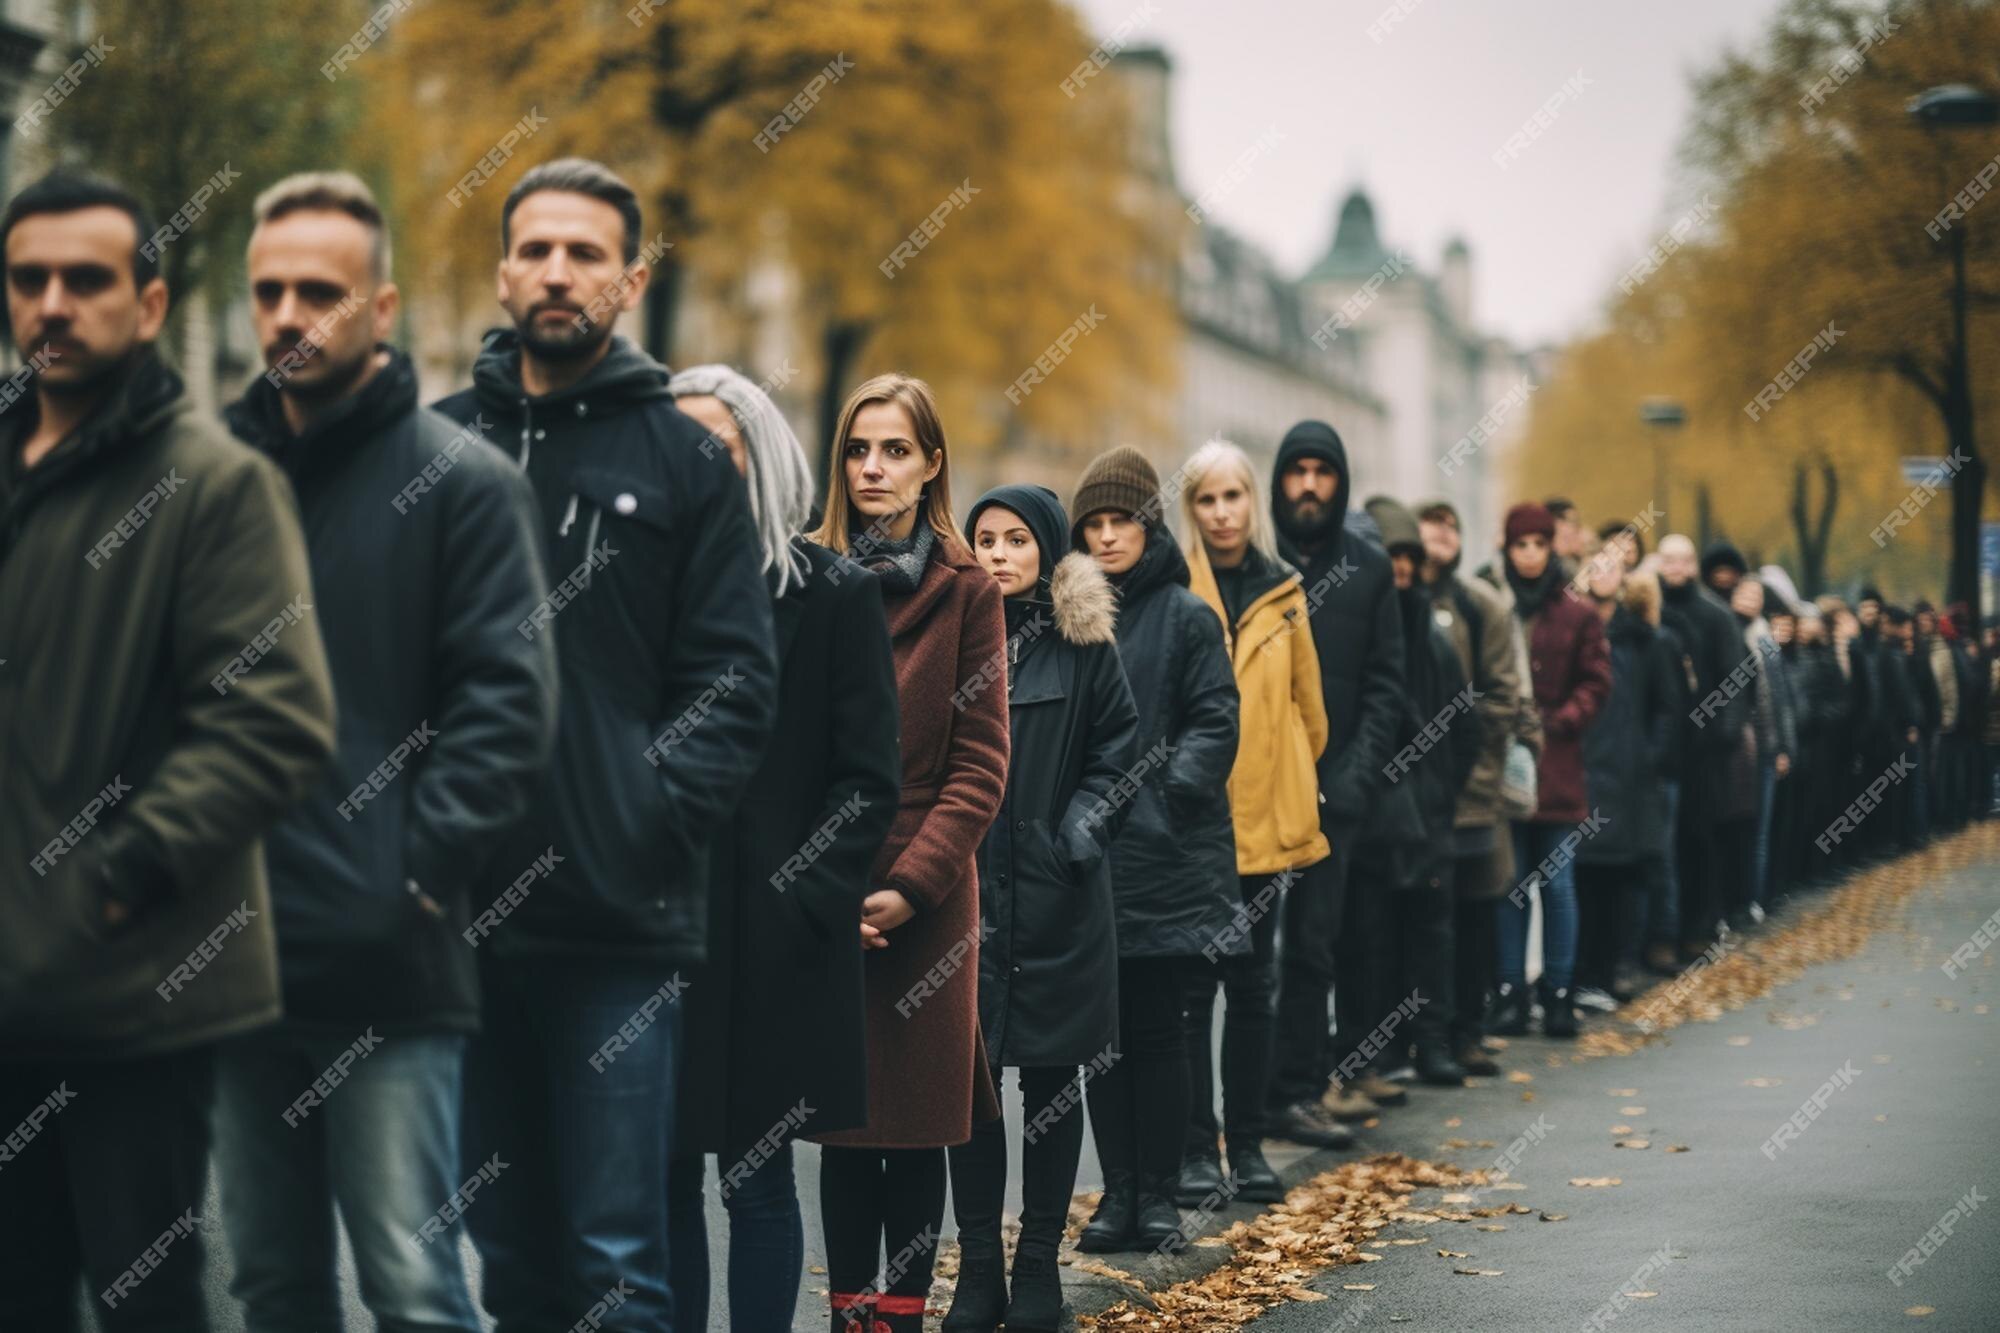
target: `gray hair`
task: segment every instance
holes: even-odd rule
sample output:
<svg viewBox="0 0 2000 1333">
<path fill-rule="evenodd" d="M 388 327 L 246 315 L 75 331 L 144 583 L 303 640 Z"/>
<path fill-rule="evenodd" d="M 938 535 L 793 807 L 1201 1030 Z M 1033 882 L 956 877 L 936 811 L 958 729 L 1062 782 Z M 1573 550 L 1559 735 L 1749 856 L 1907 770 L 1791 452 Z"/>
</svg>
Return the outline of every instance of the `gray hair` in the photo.
<svg viewBox="0 0 2000 1333">
<path fill-rule="evenodd" d="M 391 245 L 385 215 L 368 185 L 351 171 L 301 172 L 285 177 L 259 194 L 253 204 L 253 217 L 259 226 L 299 211 L 327 211 L 343 213 L 363 224 L 372 233 L 371 268 L 376 282 L 387 282 L 391 269 Z"/>
<path fill-rule="evenodd" d="M 764 389 L 727 365 L 712 364 L 686 368 L 671 375 L 668 388 L 672 397 L 714 396 L 728 408 L 745 445 L 747 480 L 753 518 L 764 555 L 763 569 L 778 571 L 777 595 L 781 596 L 792 583 L 803 584 L 807 570 L 803 555 L 793 549 L 792 541 L 811 515 L 815 485 L 804 449 L 788 422 Z"/>
</svg>

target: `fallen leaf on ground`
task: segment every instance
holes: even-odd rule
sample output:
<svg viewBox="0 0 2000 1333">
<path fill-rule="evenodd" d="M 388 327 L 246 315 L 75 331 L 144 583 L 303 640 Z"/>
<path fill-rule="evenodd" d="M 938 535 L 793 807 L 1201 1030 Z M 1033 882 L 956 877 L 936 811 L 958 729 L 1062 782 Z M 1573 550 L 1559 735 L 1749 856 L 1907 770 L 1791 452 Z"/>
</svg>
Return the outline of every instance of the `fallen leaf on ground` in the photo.
<svg viewBox="0 0 2000 1333">
<path fill-rule="evenodd" d="M 1357 1253 L 1356 1257 L 1363 1262 L 1372 1262 L 1379 1261 L 1382 1257 L 1381 1255 L 1368 1252 L 1362 1251 Z"/>
<path fill-rule="evenodd" d="M 1614 1147 L 1626 1149 L 1647 1149 L 1650 1145 L 1650 1141 L 1645 1139 L 1620 1139 L 1614 1142 Z"/>
<path fill-rule="evenodd" d="M 1935 1307 L 1924 1305 L 1918 1305 L 1907 1308 L 1904 1313 L 1908 1316 L 1917 1317 L 1925 1317 L 1935 1312 Z"/>
<path fill-rule="evenodd" d="M 1466 1193 L 1447 1193 L 1441 1197 L 1441 1202 L 1448 1203 L 1474 1203 L 1473 1195 Z"/>
<path fill-rule="evenodd" d="M 1343 1285 L 1343 1290 L 1354 1291 L 1372 1291 L 1376 1289 L 1376 1284 L 1370 1283 L 1349 1283 Z"/>
<path fill-rule="evenodd" d="M 1620 1108 L 1620 1114 L 1627 1116 L 1637 1116 L 1644 1115 L 1648 1109 L 1643 1106 L 1629 1105 Z"/>
<path fill-rule="evenodd" d="M 1483 1276 L 1499 1276 L 1504 1275 L 1504 1270 L 1494 1270 L 1459 1268 L 1453 1270 L 1456 1275 Z"/>
<path fill-rule="evenodd" d="M 1727 1044 L 1731 1046 L 1741 1047 L 1750 1045 L 1752 1039 L 1748 1036 L 1740 1035 L 1738 1036 L 1733 1036 L 1727 1039 Z"/>
<path fill-rule="evenodd" d="M 1283 1294 L 1289 1299 L 1299 1302 L 1315 1302 L 1329 1299 L 1325 1294 L 1306 1288 L 1294 1285 L 1286 1288 Z"/>
<path fill-rule="evenodd" d="M 1763 1077 L 1757 1077 L 1744 1080 L 1744 1086 L 1763 1088 L 1775 1087 L 1780 1085 L 1785 1081 L 1781 1078 Z"/>
<path fill-rule="evenodd" d="M 1447 1249 L 1441 1248 L 1436 1251 L 1438 1257 L 1458 1258 L 1469 1257 L 1469 1253 L 1454 1251 Z"/>
<path fill-rule="evenodd" d="M 1616 1186 L 1622 1184 L 1622 1179 L 1615 1177 L 1597 1177 L 1591 1178 L 1579 1177 L 1569 1179 L 1569 1184 L 1576 1187 L 1592 1188 Z"/>
<path fill-rule="evenodd" d="M 1632 1298 L 1639 1299 L 1648 1299 L 1657 1297 L 1659 1293 L 1656 1291 L 1637 1291 L 1628 1293 Z"/>
<path fill-rule="evenodd" d="M 1508 1082 L 1520 1084 L 1533 1082 L 1533 1075 L 1524 1071 L 1516 1070 L 1508 1072 L 1507 1077 Z"/>
<path fill-rule="evenodd" d="M 1525 1103 L 1529 1103 L 1535 1101 L 1536 1097 L 1535 1093 L 1531 1090 L 1525 1088 L 1521 1090 L 1520 1099 Z"/>
<path fill-rule="evenodd" d="M 1627 1089 L 1612 1089 L 1608 1090 L 1608 1095 L 1615 1097 L 1628 1098 L 1635 1097 L 1639 1094 L 1636 1089 L 1625 1088 Z"/>
<path fill-rule="evenodd" d="M 1674 1144 L 1676 1145 L 1669 1145 L 1666 1150 L 1669 1153 L 1685 1153 L 1692 1150 L 1686 1145 Z"/>
<path fill-rule="evenodd" d="M 1622 1135 L 1629 1134 L 1633 1132 L 1632 1126 L 1623 1124 L 1611 1126 L 1610 1132 L 1616 1135 Z"/>
<path fill-rule="evenodd" d="M 1545 1222 L 1558 1222 L 1566 1220 L 1568 1215 L 1563 1213 L 1553 1213 L 1544 1211 L 1539 1214 L 1541 1220 Z"/>
<path fill-rule="evenodd" d="M 1504 1232 L 1507 1228 L 1501 1224 L 1480 1224 L 1474 1229 L 1485 1232 Z"/>
<path fill-rule="evenodd" d="M 1388 1243 L 1399 1246 L 1410 1246 L 1425 1243 L 1429 1240 L 1428 1236 L 1418 1238 L 1396 1238 Z"/>
<path fill-rule="evenodd" d="M 1492 1185 L 1488 1188 L 1495 1190 L 1523 1190 L 1527 1188 L 1525 1184 L 1515 1181 L 1504 1181 Z"/>
</svg>

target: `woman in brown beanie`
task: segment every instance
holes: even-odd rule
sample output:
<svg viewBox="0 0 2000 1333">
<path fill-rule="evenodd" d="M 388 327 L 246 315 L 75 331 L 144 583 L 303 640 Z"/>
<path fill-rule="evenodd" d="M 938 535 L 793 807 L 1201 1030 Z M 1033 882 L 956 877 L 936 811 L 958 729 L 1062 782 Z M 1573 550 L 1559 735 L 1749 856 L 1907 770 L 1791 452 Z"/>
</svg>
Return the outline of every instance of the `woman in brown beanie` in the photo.
<svg viewBox="0 0 2000 1333">
<path fill-rule="evenodd" d="M 976 999 L 980 933 L 975 856 L 1003 798 L 1010 744 L 1005 689 L 979 688 L 1005 666 L 1001 591 L 959 537 L 951 508 L 945 438 L 932 393 L 923 381 L 892 373 L 869 380 L 851 394 L 838 418 L 823 520 L 808 539 L 851 556 L 880 580 L 892 644 L 900 714 L 901 796 L 891 831 L 876 860 L 861 914 L 869 1048 L 867 1125 L 822 1136 L 821 1202 L 834 1328 L 920 1333 L 946 1201 L 946 1147 L 969 1141 L 974 1123 L 1000 1113 L 980 1035 Z M 878 1289 L 875 1278 L 886 1260 L 889 1282 Z"/>
<path fill-rule="evenodd" d="M 1090 1120 L 1105 1178 L 1104 1198 L 1079 1239 L 1079 1250 L 1097 1253 L 1153 1249 L 1179 1235 L 1180 1218 L 1172 1198 L 1189 1109 L 1189 1074 L 1182 1023 L 1193 964 L 1249 954 L 1251 929 L 1242 918 L 1227 784 L 1237 749 L 1238 693 L 1220 619 L 1189 587 L 1189 566 L 1161 520 L 1165 500 L 1154 468 L 1136 449 L 1120 447 L 1091 462 L 1072 502 L 1072 545 L 1092 555 L 1118 592 L 1117 642 L 1138 712 L 1137 760 L 1105 800 L 1130 806 L 1110 852 L 1118 962 L 1119 1059 L 1087 1086 Z"/>
</svg>

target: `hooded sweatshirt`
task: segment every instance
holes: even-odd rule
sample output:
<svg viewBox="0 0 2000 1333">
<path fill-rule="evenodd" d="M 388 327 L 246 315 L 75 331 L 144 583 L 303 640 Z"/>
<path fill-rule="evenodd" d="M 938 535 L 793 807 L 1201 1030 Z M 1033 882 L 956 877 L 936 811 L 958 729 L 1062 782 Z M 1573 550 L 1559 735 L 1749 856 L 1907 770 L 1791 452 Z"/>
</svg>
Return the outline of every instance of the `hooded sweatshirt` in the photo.
<svg viewBox="0 0 2000 1333">
<path fill-rule="evenodd" d="M 1330 424 L 1308 420 L 1291 427 L 1280 444 L 1274 466 L 1271 502 L 1281 556 L 1302 573 L 1305 598 L 1321 675 L 1330 738 L 1318 761 L 1322 823 L 1329 831 L 1366 822 L 1386 782 L 1381 770 L 1394 750 L 1404 687 L 1404 654 L 1400 615 L 1387 554 L 1344 528 L 1353 484 L 1345 445 Z M 1293 461 L 1308 456 L 1327 460 L 1339 474 L 1334 494 L 1319 524 L 1308 527 L 1295 523 L 1281 481 Z"/>
</svg>

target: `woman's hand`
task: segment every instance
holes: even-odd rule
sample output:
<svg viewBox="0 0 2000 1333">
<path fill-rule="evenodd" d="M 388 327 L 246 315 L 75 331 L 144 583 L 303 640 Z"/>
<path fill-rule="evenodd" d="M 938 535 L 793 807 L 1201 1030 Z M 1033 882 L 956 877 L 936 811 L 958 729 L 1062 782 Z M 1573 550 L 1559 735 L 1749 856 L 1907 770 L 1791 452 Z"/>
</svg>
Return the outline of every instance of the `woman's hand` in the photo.
<svg viewBox="0 0 2000 1333">
<path fill-rule="evenodd" d="M 880 930 L 862 921 L 859 927 L 864 952 L 873 949 L 881 949 L 889 947 L 889 942 Z"/>
<path fill-rule="evenodd" d="M 862 906 L 862 921 L 864 928 L 871 927 L 884 934 L 914 918 L 915 910 L 899 891 L 884 889 L 870 893 L 864 900 Z"/>
</svg>

